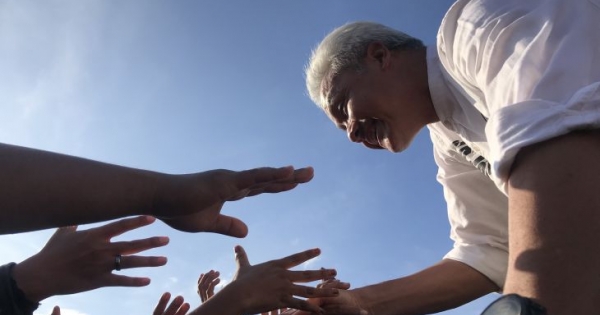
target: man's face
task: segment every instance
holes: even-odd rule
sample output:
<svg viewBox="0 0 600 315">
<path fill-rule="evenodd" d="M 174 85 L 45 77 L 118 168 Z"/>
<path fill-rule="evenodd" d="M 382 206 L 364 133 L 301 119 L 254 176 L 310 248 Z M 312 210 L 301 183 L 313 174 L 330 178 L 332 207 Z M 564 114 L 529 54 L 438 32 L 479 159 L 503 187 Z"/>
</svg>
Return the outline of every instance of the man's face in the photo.
<svg viewBox="0 0 600 315">
<path fill-rule="evenodd" d="M 393 63 L 403 62 L 393 59 L 400 57 L 389 54 L 379 58 L 366 58 L 363 69 L 359 71 L 353 70 L 344 71 L 330 82 L 325 82 L 323 91 L 328 102 L 325 112 L 337 127 L 345 131 L 351 141 L 361 143 L 371 149 L 386 149 L 392 152 L 399 152 L 406 149 L 420 129 L 425 125 L 419 117 L 417 102 L 422 102 L 419 89 L 413 82 L 415 78 L 410 75 L 410 71 L 398 71 L 398 67 Z"/>
</svg>

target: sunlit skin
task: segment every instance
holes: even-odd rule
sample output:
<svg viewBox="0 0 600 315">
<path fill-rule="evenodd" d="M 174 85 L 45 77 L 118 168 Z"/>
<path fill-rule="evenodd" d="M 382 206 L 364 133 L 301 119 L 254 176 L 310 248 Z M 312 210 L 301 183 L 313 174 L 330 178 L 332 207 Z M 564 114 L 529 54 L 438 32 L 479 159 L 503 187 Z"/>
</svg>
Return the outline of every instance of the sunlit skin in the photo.
<svg viewBox="0 0 600 315">
<path fill-rule="evenodd" d="M 373 42 L 368 47 L 361 71 L 346 70 L 328 82 L 324 80 L 322 90 L 326 100 L 325 112 L 337 127 L 345 131 L 351 141 L 360 143 L 371 149 L 386 149 L 392 152 L 400 152 L 406 149 L 420 130 L 426 125 L 439 120 L 432 103 L 428 85 L 425 48 L 407 51 L 391 51 L 379 42 Z"/>
</svg>

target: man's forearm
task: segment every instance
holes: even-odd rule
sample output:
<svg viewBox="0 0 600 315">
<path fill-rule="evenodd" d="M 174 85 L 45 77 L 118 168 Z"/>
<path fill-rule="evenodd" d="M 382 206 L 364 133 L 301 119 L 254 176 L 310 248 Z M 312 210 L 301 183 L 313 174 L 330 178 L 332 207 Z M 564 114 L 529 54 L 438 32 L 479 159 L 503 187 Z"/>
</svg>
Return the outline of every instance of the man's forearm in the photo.
<svg viewBox="0 0 600 315">
<path fill-rule="evenodd" d="M 358 302 L 372 315 L 393 315 L 426 314 L 438 312 L 454 308 L 464 304 L 484 295 L 499 289 L 490 279 L 467 265 L 453 260 L 444 260 L 439 263 L 418 273 L 405 277 L 361 288 L 355 289 L 360 301 Z"/>
<path fill-rule="evenodd" d="M 152 197 L 159 174 L 65 155 L 4 144 L 0 144 L 0 209 L 3 218 L 0 224 L 0 233 L 12 233 L 58 226 L 96 222 L 136 214 L 147 214 L 152 205 Z"/>
</svg>

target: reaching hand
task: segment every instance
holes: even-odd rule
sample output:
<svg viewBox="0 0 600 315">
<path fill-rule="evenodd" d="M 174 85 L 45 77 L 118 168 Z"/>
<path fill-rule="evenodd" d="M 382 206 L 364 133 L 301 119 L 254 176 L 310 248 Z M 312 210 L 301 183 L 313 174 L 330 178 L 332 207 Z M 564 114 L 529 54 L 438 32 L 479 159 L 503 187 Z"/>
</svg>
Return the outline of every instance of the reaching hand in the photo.
<svg viewBox="0 0 600 315">
<path fill-rule="evenodd" d="M 153 213 L 167 224 L 176 229 L 188 232 L 213 232 L 236 237 L 243 237 L 247 235 L 248 228 L 242 221 L 236 218 L 219 214 L 225 202 L 238 200 L 250 196 L 266 193 L 277 193 L 293 189 L 300 183 L 309 182 L 313 176 L 313 168 L 307 168 L 295 170 L 291 167 L 283 168 L 258 168 L 239 172 L 227 170 L 215 170 L 194 174 L 170 176 L 159 184 L 153 205 Z"/>
<path fill-rule="evenodd" d="M 40 252 L 15 266 L 13 270 L 13 275 L 18 285 L 30 300 L 38 302 L 50 296 L 78 293 L 107 286 L 124 286 L 131 287 L 144 286 L 150 284 L 150 279 L 113 274 L 114 269 L 125 269 L 143 267 L 153 267 L 165 265 L 167 260 L 163 257 L 138 256 L 134 254 L 150 249 L 166 245 L 169 241 L 167 237 L 155 237 L 131 241 L 117 242 L 110 242 L 112 238 L 131 230 L 150 224 L 156 220 L 152 217 L 146 216 L 141 216 L 121 220 L 88 230 L 78 231 L 76 226 L 64 227 L 57 230 Z"/>
<path fill-rule="evenodd" d="M 220 275 L 218 271 L 211 270 L 205 274 L 201 274 L 198 280 L 198 288 L 197 292 L 201 299 L 202 303 L 206 302 L 209 299 L 214 295 L 214 289 L 220 281 L 219 275 Z"/>
<path fill-rule="evenodd" d="M 52 311 L 51 315 L 61 315 L 60 308 L 59 306 L 55 306 Z"/>
<path fill-rule="evenodd" d="M 254 314 L 279 309 L 292 308 L 315 312 L 320 312 L 320 308 L 294 296 L 307 297 L 331 297 L 338 295 L 338 290 L 333 288 L 317 288 L 295 284 L 297 282 L 309 282 L 327 278 L 337 274 L 335 270 L 329 269 L 298 271 L 287 270 L 319 255 L 320 249 L 312 249 L 279 259 L 252 266 L 244 250 L 241 246 L 236 246 L 235 250 L 238 267 L 237 273 L 231 283 L 221 290 L 219 294 L 228 294 L 239 298 L 242 314 Z"/>
<path fill-rule="evenodd" d="M 171 296 L 169 292 L 165 292 L 161 297 L 152 315 L 185 315 L 188 311 L 190 309 L 190 305 L 188 303 L 184 303 L 184 298 L 181 296 L 177 296 L 170 304 L 167 309 L 167 305 L 169 301 Z"/>
</svg>

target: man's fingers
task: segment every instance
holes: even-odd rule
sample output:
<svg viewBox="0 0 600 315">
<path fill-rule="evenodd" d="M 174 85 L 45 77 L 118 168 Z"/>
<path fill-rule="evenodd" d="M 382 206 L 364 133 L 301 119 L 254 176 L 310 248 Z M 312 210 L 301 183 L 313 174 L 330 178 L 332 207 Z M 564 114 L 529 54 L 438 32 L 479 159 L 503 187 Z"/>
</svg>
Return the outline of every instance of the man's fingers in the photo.
<svg viewBox="0 0 600 315">
<path fill-rule="evenodd" d="M 288 271 L 287 274 L 288 279 L 293 282 L 310 282 L 327 278 L 333 275 L 334 277 L 338 272 L 334 269 L 319 269 L 321 270 L 316 270 L 294 271 Z"/>
<path fill-rule="evenodd" d="M 320 255 L 321 251 L 317 248 L 315 248 L 298 253 L 273 261 L 280 266 L 286 269 L 296 266 Z"/>
<path fill-rule="evenodd" d="M 60 307 L 58 306 L 54 306 L 54 307 L 52 311 L 51 315 L 61 315 Z"/>
<path fill-rule="evenodd" d="M 297 285 L 293 285 L 290 293 L 294 296 L 299 296 L 307 298 L 316 298 L 335 297 L 339 295 L 339 291 L 334 288 L 316 288 L 308 286 Z"/>
<path fill-rule="evenodd" d="M 316 288 L 335 288 L 344 290 L 348 290 L 351 286 L 350 283 L 344 282 L 339 281 L 341 280 L 334 279 L 330 279 L 318 284 Z"/>
<path fill-rule="evenodd" d="M 307 311 L 311 313 L 322 313 L 320 307 L 314 304 L 310 303 L 305 300 L 297 298 L 292 297 L 283 301 L 285 306 L 286 307 L 299 310 Z"/>
<path fill-rule="evenodd" d="M 153 312 L 153 315 L 163 315 L 163 313 L 169 301 L 171 296 L 169 292 L 165 292 L 161 297 L 159 300 L 159 301 Z"/>
<path fill-rule="evenodd" d="M 246 253 L 243 247 L 239 245 L 236 245 L 234 249 L 236 261 L 239 270 L 241 268 L 250 266 L 250 264 Z"/>
<path fill-rule="evenodd" d="M 108 224 L 103 226 L 98 227 L 88 230 L 93 233 L 98 233 L 104 237 L 109 239 L 116 236 L 120 235 L 128 231 L 144 226 L 148 225 L 154 222 L 155 218 L 151 216 L 137 216 L 139 217 L 128 218 L 119 220 Z"/>
</svg>

